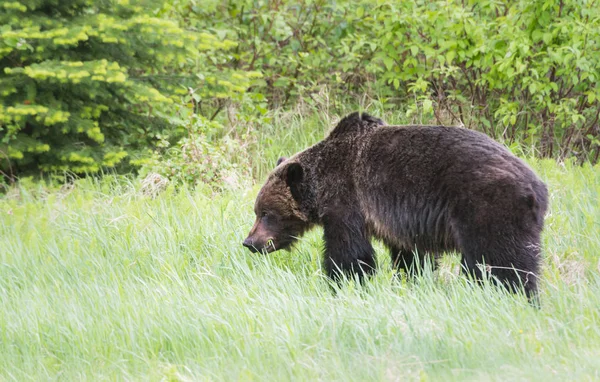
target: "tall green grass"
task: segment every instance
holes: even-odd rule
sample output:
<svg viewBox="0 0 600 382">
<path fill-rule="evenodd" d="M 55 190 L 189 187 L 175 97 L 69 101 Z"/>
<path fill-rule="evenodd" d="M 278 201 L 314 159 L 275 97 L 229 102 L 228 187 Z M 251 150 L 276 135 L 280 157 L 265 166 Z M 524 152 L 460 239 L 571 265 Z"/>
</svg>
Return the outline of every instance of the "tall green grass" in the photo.
<svg viewBox="0 0 600 382">
<path fill-rule="evenodd" d="M 88 179 L 60 189 L 31 186 L 12 190 L 0 200 L 0 380 L 282 380 L 296 379 L 345 380 L 585 380 L 600 378 L 600 202 L 600 168 L 558 165 L 550 161 L 530 161 L 550 188 L 551 204 L 544 236 L 544 266 L 540 311 L 530 307 L 522 296 L 513 296 L 489 285 L 473 286 L 457 272 L 457 259 L 449 256 L 435 274 L 427 273 L 411 283 L 395 276 L 383 247 L 377 245 L 380 272 L 363 287 L 351 283 L 333 292 L 320 267 L 320 230 L 311 231 L 291 252 L 278 252 L 267 256 L 251 254 L 240 245 L 253 221 L 252 207 L 259 184 L 249 190 L 239 189 L 213 194 L 208 190 L 166 191 L 153 198 L 144 195 L 139 182 L 110 176 L 100 181 Z M 254 148 L 256 173 L 262 178 L 280 154 L 289 154 L 322 138 L 328 123 L 319 115 L 302 119 L 291 116 L 273 120 L 272 130 L 266 127 Z"/>
</svg>

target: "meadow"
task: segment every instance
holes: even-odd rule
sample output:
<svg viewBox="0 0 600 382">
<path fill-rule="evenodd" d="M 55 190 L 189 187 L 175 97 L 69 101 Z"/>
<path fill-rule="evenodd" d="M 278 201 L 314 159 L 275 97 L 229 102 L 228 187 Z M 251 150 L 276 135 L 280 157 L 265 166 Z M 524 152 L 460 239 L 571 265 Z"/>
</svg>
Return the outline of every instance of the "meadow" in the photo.
<svg viewBox="0 0 600 382">
<path fill-rule="evenodd" d="M 116 175 L 82 179 L 64 186 L 22 183 L 0 196 L 0 380 L 315 380 L 595 380 L 600 379 L 600 167 L 525 158 L 548 185 L 552 203 L 546 219 L 540 310 L 531 307 L 523 296 L 513 296 L 489 284 L 475 286 L 459 273 L 457 255 L 445 256 L 438 270 L 409 281 L 392 271 L 386 251 L 378 244 L 379 273 L 363 286 L 350 282 L 335 290 L 321 271 L 321 242 L 319 228 L 307 234 L 292 251 L 263 255 L 252 254 L 240 245 L 254 221 L 253 202 L 261 183 L 279 155 L 292 153 L 324 138 L 333 116 L 321 115 L 273 120 L 272 127 L 261 130 L 249 149 L 255 179 L 232 184 L 219 193 L 209 188 L 171 189 L 150 196 L 139 179 Z"/>
</svg>

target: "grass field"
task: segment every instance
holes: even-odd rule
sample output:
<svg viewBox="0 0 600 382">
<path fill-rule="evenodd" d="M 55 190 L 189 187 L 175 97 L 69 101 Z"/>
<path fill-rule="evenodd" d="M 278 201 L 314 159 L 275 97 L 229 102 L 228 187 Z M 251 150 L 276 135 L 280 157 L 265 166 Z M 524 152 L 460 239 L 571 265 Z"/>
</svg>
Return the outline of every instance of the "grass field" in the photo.
<svg viewBox="0 0 600 382">
<path fill-rule="evenodd" d="M 334 294 L 320 268 L 320 233 L 317 229 L 306 236 L 295 249 L 266 256 L 250 254 L 241 244 L 253 221 L 252 205 L 259 186 L 213 194 L 206 190 L 164 192 L 154 199 L 142 194 L 140 182 L 111 176 L 100 181 L 80 180 L 73 186 L 50 190 L 36 185 L 13 190 L 0 199 L 0 380 L 287 380 L 291 379 L 352 380 L 596 380 L 600 378 L 600 168 L 558 165 L 550 161 L 529 161 L 548 185 L 552 199 L 544 237 L 544 266 L 540 311 L 530 307 L 522 296 L 509 295 L 489 285 L 475 287 L 457 273 L 457 256 L 446 257 L 439 271 L 426 274 L 411 283 L 393 275 L 386 252 L 378 245 L 380 272 L 363 287 L 349 283 Z M 328 128 L 321 116 L 305 121 L 274 121 L 274 131 L 266 129 L 256 141 L 255 175 L 261 179 L 277 157 L 321 139 Z"/>
</svg>

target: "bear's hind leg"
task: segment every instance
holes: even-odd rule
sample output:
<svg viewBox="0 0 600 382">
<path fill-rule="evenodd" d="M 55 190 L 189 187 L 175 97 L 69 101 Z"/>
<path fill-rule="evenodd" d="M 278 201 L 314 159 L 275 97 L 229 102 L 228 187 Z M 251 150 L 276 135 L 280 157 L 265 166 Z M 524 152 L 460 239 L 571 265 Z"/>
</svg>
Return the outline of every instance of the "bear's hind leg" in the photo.
<svg viewBox="0 0 600 382">
<path fill-rule="evenodd" d="M 512 292 L 524 290 L 529 300 L 533 302 L 537 295 L 537 282 L 539 267 L 540 246 L 539 241 L 535 236 L 524 235 L 520 237 L 506 233 L 502 236 L 483 235 L 478 238 L 471 236 L 470 240 L 466 240 L 462 249 L 463 255 L 461 263 L 465 272 L 477 280 L 483 280 L 483 269 L 493 276 Z"/>
<path fill-rule="evenodd" d="M 539 260 L 541 253 L 539 240 L 531 240 L 531 237 L 518 242 L 511 242 L 512 248 L 509 249 L 509 243 L 506 243 L 504 252 L 498 252 L 502 255 L 490 259 L 489 268 L 490 273 L 495 277 L 508 289 L 512 292 L 524 291 L 529 301 L 536 305 L 540 304 L 537 300 L 538 292 Z"/>
<path fill-rule="evenodd" d="M 481 270 L 481 265 L 483 262 L 483 256 L 477 256 L 478 250 L 463 250 L 461 261 L 461 270 L 464 275 L 474 278 L 472 279 L 479 282 L 483 280 L 483 274 Z"/>
</svg>

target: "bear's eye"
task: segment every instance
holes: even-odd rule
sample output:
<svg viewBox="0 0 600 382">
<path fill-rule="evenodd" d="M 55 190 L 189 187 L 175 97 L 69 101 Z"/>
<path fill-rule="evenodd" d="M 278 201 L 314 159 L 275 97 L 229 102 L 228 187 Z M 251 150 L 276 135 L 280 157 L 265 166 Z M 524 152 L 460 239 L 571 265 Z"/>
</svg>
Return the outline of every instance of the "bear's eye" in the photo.
<svg viewBox="0 0 600 382">
<path fill-rule="evenodd" d="M 267 216 L 269 214 L 265 211 L 264 210 L 261 214 L 262 219 L 263 218 Z"/>
</svg>

